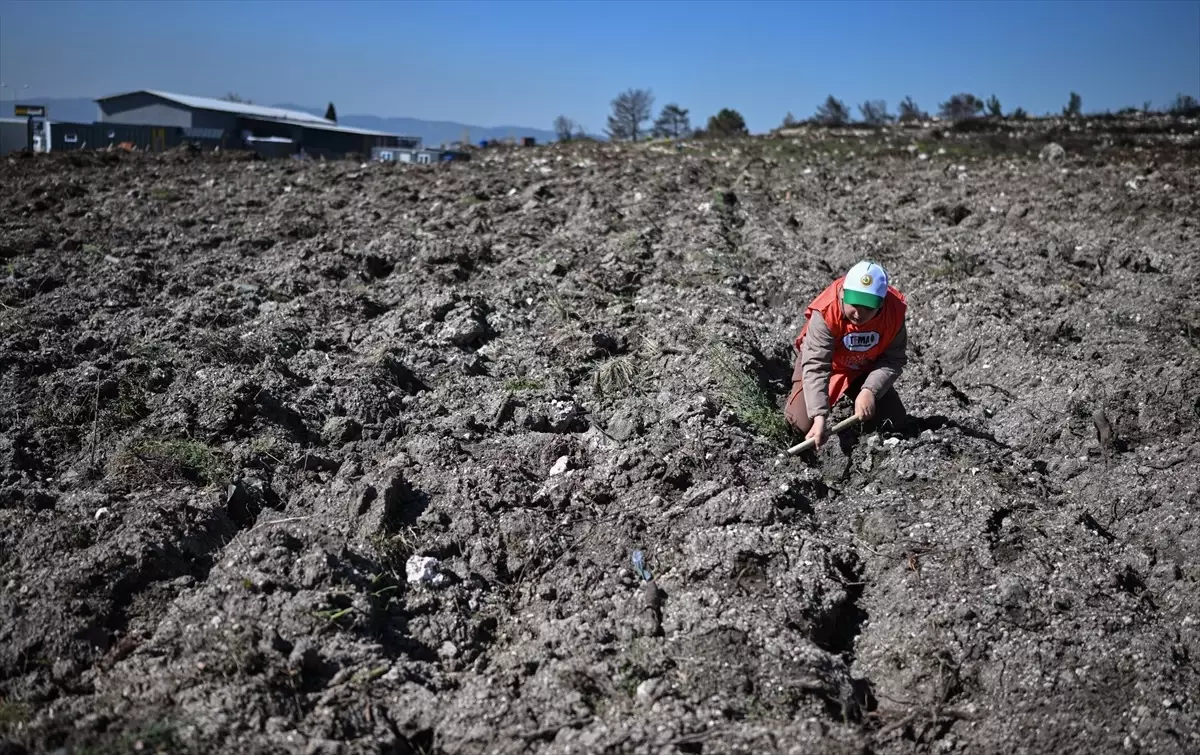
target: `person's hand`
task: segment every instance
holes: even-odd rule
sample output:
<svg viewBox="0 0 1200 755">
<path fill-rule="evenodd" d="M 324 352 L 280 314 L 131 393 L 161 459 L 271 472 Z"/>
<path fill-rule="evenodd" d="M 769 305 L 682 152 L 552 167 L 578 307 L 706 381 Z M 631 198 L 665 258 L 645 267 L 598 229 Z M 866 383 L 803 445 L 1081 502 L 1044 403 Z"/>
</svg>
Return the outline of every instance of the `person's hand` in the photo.
<svg viewBox="0 0 1200 755">
<path fill-rule="evenodd" d="M 806 435 L 806 440 L 815 439 L 815 449 L 819 451 L 825 439 L 825 416 L 818 416 L 813 418 L 812 425 L 809 431 Z"/>
<path fill-rule="evenodd" d="M 861 421 L 868 421 L 874 416 L 876 407 L 874 394 L 870 390 L 864 389 L 859 392 L 855 402 L 855 413 Z"/>
</svg>

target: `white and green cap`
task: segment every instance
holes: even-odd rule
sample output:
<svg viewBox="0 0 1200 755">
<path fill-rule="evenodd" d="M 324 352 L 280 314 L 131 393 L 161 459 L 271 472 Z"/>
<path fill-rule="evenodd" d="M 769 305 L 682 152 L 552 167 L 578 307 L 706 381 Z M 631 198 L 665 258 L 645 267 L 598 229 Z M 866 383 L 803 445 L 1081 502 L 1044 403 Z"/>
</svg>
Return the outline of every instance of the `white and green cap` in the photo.
<svg viewBox="0 0 1200 755">
<path fill-rule="evenodd" d="M 861 261 L 852 267 L 846 275 L 843 282 L 843 301 L 851 305 L 877 308 L 882 305 L 888 289 L 888 280 L 886 272 L 877 264 L 866 261 Z"/>
</svg>

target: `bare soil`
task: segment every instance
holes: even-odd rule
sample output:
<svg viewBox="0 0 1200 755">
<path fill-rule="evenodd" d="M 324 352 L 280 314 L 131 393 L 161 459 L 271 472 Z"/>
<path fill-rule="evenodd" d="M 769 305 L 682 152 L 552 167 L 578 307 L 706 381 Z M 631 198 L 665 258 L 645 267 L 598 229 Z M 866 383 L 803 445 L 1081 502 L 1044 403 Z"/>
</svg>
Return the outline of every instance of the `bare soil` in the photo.
<svg viewBox="0 0 1200 755">
<path fill-rule="evenodd" d="M 1066 154 L 1042 150 L 1053 134 L 800 132 L 738 141 L 624 146 L 585 144 L 479 152 L 471 162 L 432 166 L 258 161 L 232 155 L 85 153 L 6 159 L 0 173 L 0 752 L 571 753 L 1180 753 L 1200 751 L 1200 189 L 1195 123 L 1154 130 L 1106 124 L 1059 134 Z M 800 458 L 780 418 L 804 304 L 860 257 L 880 259 L 910 300 L 910 365 L 897 386 L 913 420 L 902 432 L 854 436 Z M 408 581 L 410 557 L 434 557 L 433 581 Z"/>
</svg>

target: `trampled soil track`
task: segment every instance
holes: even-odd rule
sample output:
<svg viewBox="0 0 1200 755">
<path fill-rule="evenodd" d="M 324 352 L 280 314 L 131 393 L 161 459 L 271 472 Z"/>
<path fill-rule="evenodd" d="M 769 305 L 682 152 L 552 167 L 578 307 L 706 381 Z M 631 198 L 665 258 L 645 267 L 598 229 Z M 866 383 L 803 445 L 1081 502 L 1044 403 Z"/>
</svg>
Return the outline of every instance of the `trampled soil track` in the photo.
<svg viewBox="0 0 1200 755">
<path fill-rule="evenodd" d="M 1066 155 L 1040 161 L 1034 145 L 993 136 L 815 134 L 669 147 L 576 145 L 479 153 L 472 162 L 431 167 L 249 161 L 231 156 L 82 154 L 5 160 L 0 171 L 0 752 L 148 752 L 697 753 L 1196 752 L 1200 650 L 1200 218 L 1194 124 L 1172 134 L 1071 132 Z M 833 443 L 814 460 L 786 457 L 778 418 L 803 305 L 834 276 L 864 255 L 881 260 L 910 299 L 911 362 L 898 387 L 915 421 L 908 432 Z M 411 555 L 438 558 L 437 584 L 406 581 Z M 1106 439 L 1095 428 L 1098 409 L 1112 426 Z M 630 560 L 644 551 L 648 582 Z"/>
</svg>

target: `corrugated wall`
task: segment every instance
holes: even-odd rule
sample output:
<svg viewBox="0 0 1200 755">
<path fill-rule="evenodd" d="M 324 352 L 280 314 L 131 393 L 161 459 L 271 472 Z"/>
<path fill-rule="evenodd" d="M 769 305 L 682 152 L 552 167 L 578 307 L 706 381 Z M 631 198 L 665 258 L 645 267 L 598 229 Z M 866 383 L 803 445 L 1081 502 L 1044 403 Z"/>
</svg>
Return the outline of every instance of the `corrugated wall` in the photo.
<svg viewBox="0 0 1200 755">
<path fill-rule="evenodd" d="M 26 149 L 28 145 L 27 123 L 23 120 L 17 123 L 7 119 L 0 122 L 0 155 L 8 154 L 12 152 Z"/>
<path fill-rule="evenodd" d="M 185 139 L 182 129 L 171 127 L 143 126 L 111 123 L 81 123 L 55 122 L 51 125 L 51 136 L 50 143 L 52 152 L 67 151 L 79 149 L 100 149 L 125 143 L 131 143 L 139 150 L 149 150 L 160 151 L 178 146 L 185 141 L 195 141 L 210 148 L 220 143 L 215 140 Z"/>
<path fill-rule="evenodd" d="M 369 157 L 374 147 L 394 147 L 399 143 L 399 139 L 395 137 L 357 134 L 327 130 L 306 128 L 302 130 L 301 143 L 306 153 L 315 156 L 339 156 L 353 152 L 364 158 Z"/>
<path fill-rule="evenodd" d="M 234 132 L 237 128 L 238 118 L 236 114 L 213 111 L 197 110 L 193 112 L 191 126 L 197 128 L 216 128 L 228 132 Z"/>
</svg>

